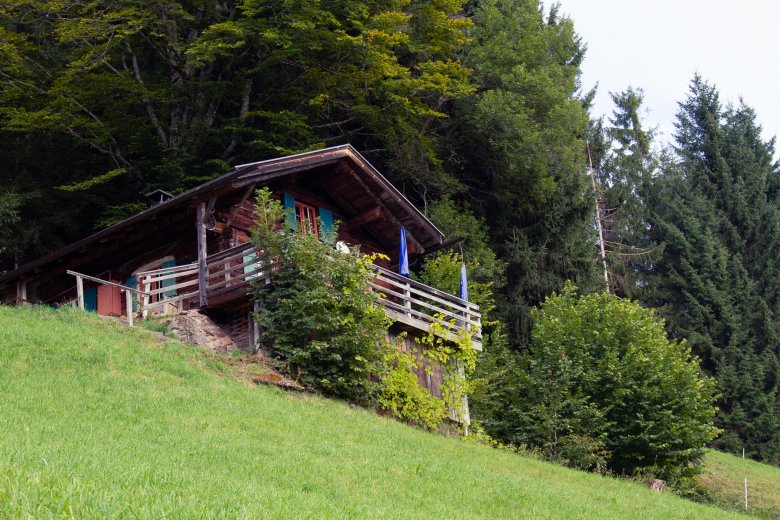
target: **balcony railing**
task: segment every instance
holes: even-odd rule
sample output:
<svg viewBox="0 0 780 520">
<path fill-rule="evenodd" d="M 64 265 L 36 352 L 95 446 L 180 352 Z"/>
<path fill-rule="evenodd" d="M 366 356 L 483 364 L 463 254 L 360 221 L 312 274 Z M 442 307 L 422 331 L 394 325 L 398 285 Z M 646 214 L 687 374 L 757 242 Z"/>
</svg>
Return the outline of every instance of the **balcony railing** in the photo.
<svg viewBox="0 0 780 520">
<path fill-rule="evenodd" d="M 478 306 L 474 304 L 381 267 L 375 266 L 378 276 L 371 282 L 372 288 L 381 295 L 381 304 L 390 317 L 415 328 L 427 331 L 433 323 L 439 323 L 448 336 L 452 329 L 470 331 L 475 348 L 481 351 L 481 317 Z"/>
<path fill-rule="evenodd" d="M 180 309 L 183 302 L 197 296 L 198 292 L 198 270 L 195 263 L 136 273 L 140 290 L 145 292 L 141 298 L 139 310 L 145 319 L 149 312 L 157 312 L 164 311 L 170 304 Z"/>
<path fill-rule="evenodd" d="M 206 270 L 201 278 L 197 263 L 138 273 L 139 289 L 143 294 L 139 310 L 145 318 L 149 312 L 165 312 L 169 304 L 181 309 L 183 302 L 193 300 L 198 307 L 202 291 L 207 306 L 216 305 L 244 296 L 251 291 L 251 284 L 260 282 L 270 284 L 274 265 L 258 258 L 251 242 L 206 257 Z M 433 323 L 439 323 L 451 340 L 453 329 L 470 331 L 475 348 L 481 350 L 481 316 L 477 305 L 375 265 L 377 276 L 371 283 L 372 288 L 381 296 L 380 304 L 391 318 L 414 328 L 428 331 Z M 205 278 L 205 291 L 200 285 Z"/>
</svg>

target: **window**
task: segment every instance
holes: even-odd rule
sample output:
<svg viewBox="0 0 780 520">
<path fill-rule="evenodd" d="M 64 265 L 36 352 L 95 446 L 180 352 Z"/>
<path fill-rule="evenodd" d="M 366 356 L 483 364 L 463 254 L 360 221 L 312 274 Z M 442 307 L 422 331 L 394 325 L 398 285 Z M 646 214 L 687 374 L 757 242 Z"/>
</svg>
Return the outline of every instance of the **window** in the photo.
<svg viewBox="0 0 780 520">
<path fill-rule="evenodd" d="M 304 234 L 313 234 L 319 236 L 319 231 L 316 208 L 296 201 L 295 204 L 295 214 L 299 229 Z"/>
<path fill-rule="evenodd" d="M 331 210 L 326 208 L 318 208 L 296 201 L 293 195 L 289 193 L 281 192 L 282 205 L 286 213 L 286 227 L 292 230 L 299 231 L 309 234 L 314 234 L 329 242 L 335 242 L 336 238 L 334 230 L 333 219 L 333 214 Z"/>
</svg>

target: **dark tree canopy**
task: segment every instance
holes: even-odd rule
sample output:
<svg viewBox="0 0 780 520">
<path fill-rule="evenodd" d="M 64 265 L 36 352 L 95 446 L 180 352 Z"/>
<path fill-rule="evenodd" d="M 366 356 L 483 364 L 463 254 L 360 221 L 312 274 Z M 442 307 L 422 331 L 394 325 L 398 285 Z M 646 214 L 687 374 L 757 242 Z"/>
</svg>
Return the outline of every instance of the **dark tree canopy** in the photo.
<svg viewBox="0 0 780 520">
<path fill-rule="evenodd" d="M 566 279 L 576 280 L 585 288 L 591 283 L 593 272 L 593 238 L 583 142 L 588 116 L 577 96 L 581 62 L 584 50 L 570 19 L 560 17 L 554 8 L 545 16 L 536 1 L 485 0 L 475 9 L 473 38 L 464 59 L 473 70 L 479 89 L 475 95 L 460 100 L 456 105 L 452 127 L 445 140 L 453 170 L 468 190 L 466 198 L 488 224 L 494 249 L 507 264 L 502 308 L 513 347 L 527 343 L 531 308 L 554 290 L 561 288 Z"/>
<path fill-rule="evenodd" d="M 131 1 L 33 3 L 13 0 L 0 7 L 0 131 L 2 147 L 0 190 L 31 195 L 22 217 L 41 231 L 28 237 L 17 253 L 23 259 L 139 210 L 141 195 L 158 187 L 176 193 L 225 172 L 231 165 L 349 141 L 378 162 L 393 180 L 423 194 L 427 190 L 439 195 L 454 183 L 440 168 L 433 135 L 448 103 L 474 91 L 466 66 L 455 58 L 467 39 L 469 20 L 459 16 L 460 2 L 331 1 L 327 2 L 254 1 L 185 3 L 174 1 L 150 3 Z M 60 199 L 62 209 L 47 217 L 48 205 Z M 68 212 L 83 213 L 81 220 Z"/>
</svg>

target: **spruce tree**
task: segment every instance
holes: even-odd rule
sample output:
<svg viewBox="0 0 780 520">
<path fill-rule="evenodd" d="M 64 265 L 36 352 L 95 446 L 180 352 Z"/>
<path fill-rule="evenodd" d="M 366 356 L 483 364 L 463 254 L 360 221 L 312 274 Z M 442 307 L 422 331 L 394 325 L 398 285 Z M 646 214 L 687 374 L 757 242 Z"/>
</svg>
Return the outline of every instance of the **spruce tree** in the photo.
<svg viewBox="0 0 780 520">
<path fill-rule="evenodd" d="M 644 128 L 640 116 L 643 97 L 643 90 L 630 88 L 623 92 L 610 94 L 616 106 L 607 126 L 601 119 L 591 123 L 588 136 L 588 158 L 594 180 L 599 216 L 597 226 L 601 226 L 601 234 L 606 252 L 606 264 L 609 289 L 622 297 L 636 297 L 644 283 L 643 272 L 660 250 L 647 233 L 645 197 L 659 162 L 652 148 L 653 132 Z"/>
<path fill-rule="evenodd" d="M 780 282 L 775 268 L 780 237 L 777 193 L 778 171 L 773 161 L 773 142 L 763 142 L 753 111 L 743 105 L 723 109 L 715 87 L 696 76 L 692 82 L 689 97 L 680 106 L 677 125 L 675 161 L 666 161 L 648 199 L 649 227 L 653 239 L 664 245 L 663 255 L 654 265 L 643 295 L 643 301 L 657 307 L 666 318 L 673 336 L 686 338 L 694 351 L 703 361 L 703 368 L 717 377 L 720 395 L 718 425 L 726 431 L 717 443 L 720 448 L 736 451 L 745 446 L 752 457 L 777 461 L 779 416 L 778 405 L 780 344 L 776 322 L 778 317 L 777 295 Z"/>
</svg>

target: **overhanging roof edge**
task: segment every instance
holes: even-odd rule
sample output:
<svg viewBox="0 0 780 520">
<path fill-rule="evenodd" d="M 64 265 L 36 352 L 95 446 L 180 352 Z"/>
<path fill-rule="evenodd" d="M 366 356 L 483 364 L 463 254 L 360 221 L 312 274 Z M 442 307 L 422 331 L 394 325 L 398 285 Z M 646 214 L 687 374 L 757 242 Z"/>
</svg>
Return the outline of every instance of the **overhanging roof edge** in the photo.
<svg viewBox="0 0 780 520">
<path fill-rule="evenodd" d="M 137 223 L 141 222 L 167 210 L 171 209 L 223 186 L 256 170 L 271 172 L 308 164 L 305 159 L 309 158 L 312 164 L 319 155 L 325 163 L 346 158 L 375 177 L 388 192 L 430 233 L 441 243 L 444 238 L 443 233 L 423 214 L 350 144 L 346 144 L 302 153 L 239 165 L 230 172 L 192 188 L 166 201 L 149 208 L 122 221 L 25 264 L 0 276 L 0 285 L 19 278 L 40 267 L 76 251 L 81 248 Z"/>
</svg>

